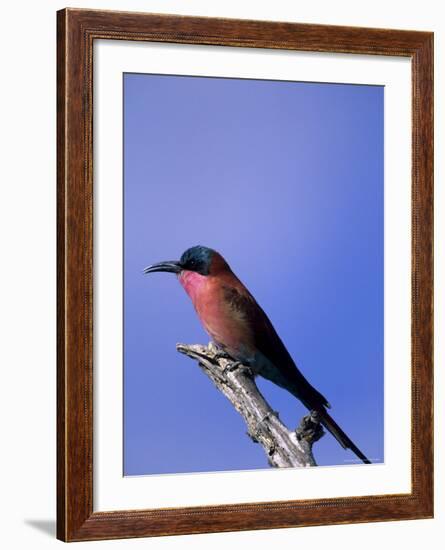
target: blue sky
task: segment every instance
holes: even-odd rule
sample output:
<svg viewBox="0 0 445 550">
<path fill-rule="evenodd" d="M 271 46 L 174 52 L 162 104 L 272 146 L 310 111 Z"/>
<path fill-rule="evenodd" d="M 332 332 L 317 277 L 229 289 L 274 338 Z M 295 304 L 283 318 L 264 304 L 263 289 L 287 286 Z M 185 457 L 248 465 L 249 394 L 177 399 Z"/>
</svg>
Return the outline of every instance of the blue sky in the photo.
<svg viewBox="0 0 445 550">
<path fill-rule="evenodd" d="M 189 247 L 199 243 L 219 250 L 267 313 L 304 376 L 332 403 L 332 416 L 363 452 L 376 462 L 383 461 L 383 126 L 384 88 L 379 86 L 292 82 L 133 74 L 124 74 L 124 475 L 132 475 L 269 468 L 263 450 L 246 436 L 245 423 L 194 362 L 175 351 L 176 342 L 205 343 L 209 340 L 199 323 L 191 303 L 173 275 L 163 273 L 143 276 L 142 267 L 159 260 L 176 259 Z M 307 410 L 292 395 L 260 378 L 258 386 L 288 427 L 295 427 Z M 342 449 L 329 433 L 313 447 L 318 465 L 350 464 L 356 455 Z"/>
</svg>

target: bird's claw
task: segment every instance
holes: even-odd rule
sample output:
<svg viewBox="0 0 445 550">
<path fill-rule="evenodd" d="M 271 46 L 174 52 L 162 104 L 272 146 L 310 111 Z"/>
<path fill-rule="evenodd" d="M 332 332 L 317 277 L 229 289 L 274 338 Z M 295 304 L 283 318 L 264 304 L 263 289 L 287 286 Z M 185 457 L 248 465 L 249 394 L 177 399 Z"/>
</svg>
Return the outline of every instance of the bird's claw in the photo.
<svg viewBox="0 0 445 550">
<path fill-rule="evenodd" d="M 213 354 L 213 356 L 215 360 L 224 359 L 230 360 L 232 359 L 230 355 L 221 347 L 213 342 L 209 342 L 208 347 Z"/>
<path fill-rule="evenodd" d="M 219 350 L 214 353 L 214 359 L 218 360 L 221 359 L 231 360 L 232 359 L 228 353 L 223 350 Z"/>
<path fill-rule="evenodd" d="M 233 362 L 228 362 L 226 366 L 222 368 L 222 373 L 225 374 L 228 372 L 231 372 L 243 366 L 243 365 L 241 362 L 237 361 L 231 361 Z"/>
</svg>

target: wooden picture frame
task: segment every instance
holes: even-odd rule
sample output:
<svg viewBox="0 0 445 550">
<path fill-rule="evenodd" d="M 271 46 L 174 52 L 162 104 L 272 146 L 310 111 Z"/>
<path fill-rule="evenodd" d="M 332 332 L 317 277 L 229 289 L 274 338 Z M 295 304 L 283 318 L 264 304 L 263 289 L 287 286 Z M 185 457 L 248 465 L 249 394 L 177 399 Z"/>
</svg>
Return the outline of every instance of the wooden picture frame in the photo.
<svg viewBox="0 0 445 550">
<path fill-rule="evenodd" d="M 104 11 L 65 9 L 57 13 L 57 93 L 58 255 L 58 306 L 57 537 L 65 541 L 73 541 L 308 526 L 317 525 L 425 518 L 433 517 L 433 34 L 428 32 L 361 28 Z M 109 40 L 146 41 L 340 53 L 409 57 L 412 64 L 412 326 L 411 356 L 412 360 L 411 493 L 291 501 L 279 501 L 179 508 L 93 512 L 93 192 L 92 134 L 93 106 L 92 88 L 93 70 L 93 42 L 98 39 Z"/>
</svg>

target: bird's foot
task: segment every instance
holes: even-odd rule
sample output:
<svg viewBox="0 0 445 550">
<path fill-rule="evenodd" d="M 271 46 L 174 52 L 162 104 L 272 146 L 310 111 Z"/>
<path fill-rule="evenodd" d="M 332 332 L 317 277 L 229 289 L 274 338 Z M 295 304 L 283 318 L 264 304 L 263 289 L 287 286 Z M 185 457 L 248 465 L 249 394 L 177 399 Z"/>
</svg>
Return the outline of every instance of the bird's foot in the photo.
<svg viewBox="0 0 445 550">
<path fill-rule="evenodd" d="M 239 361 L 235 361 L 231 360 L 233 361 L 227 363 L 227 364 L 222 370 L 223 374 L 237 370 L 241 373 L 248 377 L 254 378 L 254 374 L 251 368 L 243 363 Z"/>
<path fill-rule="evenodd" d="M 213 356 L 215 360 L 223 359 L 232 360 L 232 358 L 223 348 L 211 341 L 208 345 L 209 350 L 213 353 Z"/>
<path fill-rule="evenodd" d="M 218 360 L 221 359 L 225 359 L 231 361 L 233 361 L 233 359 L 228 353 L 223 350 L 220 349 L 214 353 L 214 359 Z"/>
<path fill-rule="evenodd" d="M 229 372 L 231 372 L 239 368 L 244 366 L 241 362 L 237 361 L 231 361 L 226 364 L 226 365 L 222 370 L 223 374 L 225 374 Z"/>
<path fill-rule="evenodd" d="M 295 431 L 298 441 L 304 440 L 311 444 L 319 440 L 325 433 L 323 427 L 320 423 L 320 417 L 317 411 L 313 410 L 307 415 L 302 418 L 300 425 Z"/>
</svg>

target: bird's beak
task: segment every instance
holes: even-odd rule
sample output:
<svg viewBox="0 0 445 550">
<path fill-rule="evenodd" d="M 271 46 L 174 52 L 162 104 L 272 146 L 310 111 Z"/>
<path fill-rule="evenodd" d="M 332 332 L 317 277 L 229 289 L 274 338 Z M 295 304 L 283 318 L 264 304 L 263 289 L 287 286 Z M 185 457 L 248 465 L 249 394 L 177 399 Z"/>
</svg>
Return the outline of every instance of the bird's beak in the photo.
<svg viewBox="0 0 445 550">
<path fill-rule="evenodd" d="M 183 269 L 178 261 L 164 261 L 157 263 L 153 264 L 147 267 L 143 270 L 144 274 L 156 272 L 168 272 L 177 274 Z"/>
</svg>

